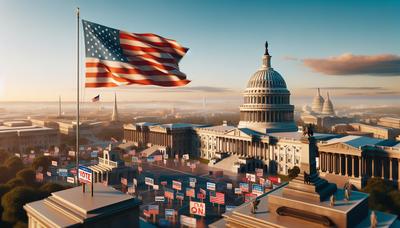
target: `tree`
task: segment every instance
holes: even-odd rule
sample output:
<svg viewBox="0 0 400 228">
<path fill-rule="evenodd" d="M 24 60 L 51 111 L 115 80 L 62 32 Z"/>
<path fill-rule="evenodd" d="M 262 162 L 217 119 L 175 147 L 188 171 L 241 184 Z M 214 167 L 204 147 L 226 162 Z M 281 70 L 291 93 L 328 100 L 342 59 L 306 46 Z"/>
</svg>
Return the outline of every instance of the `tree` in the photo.
<svg viewBox="0 0 400 228">
<path fill-rule="evenodd" d="M 31 187 L 20 186 L 13 189 L 4 195 L 1 200 L 1 204 L 4 210 L 2 214 L 2 220 L 7 221 L 5 222 L 15 223 L 19 221 L 27 222 L 27 217 L 23 207 L 25 204 L 40 199 L 38 193 Z"/>
<path fill-rule="evenodd" d="M 27 228 L 28 226 L 28 224 L 20 221 L 19 221 L 12 227 L 15 228 Z"/>
<path fill-rule="evenodd" d="M 66 189 L 66 187 L 62 185 L 55 183 L 53 183 L 49 182 L 41 186 L 39 190 L 43 193 L 43 197 L 47 197 L 48 196 L 53 192 L 60 191 Z"/>
<path fill-rule="evenodd" d="M 14 175 L 11 176 L 13 176 L 19 171 L 24 168 L 24 165 L 21 159 L 17 157 L 13 156 L 15 157 L 11 157 L 6 160 L 5 164 L 8 168 L 10 173 Z"/>
<path fill-rule="evenodd" d="M 24 186 L 25 184 L 23 180 L 19 178 L 14 178 L 10 180 L 5 184 L 11 187 L 9 188 L 14 188 L 20 186 Z"/>
<path fill-rule="evenodd" d="M 49 166 L 50 166 L 51 162 L 49 158 L 50 157 L 45 156 L 42 156 L 38 157 L 33 160 L 32 167 L 35 171 L 36 170 L 40 167 L 44 168 L 43 169 L 43 172 L 45 172 L 47 171 Z"/>
<path fill-rule="evenodd" d="M 288 177 L 291 179 L 293 179 L 297 177 L 300 172 L 300 168 L 298 166 L 294 166 L 294 167 L 288 170 Z"/>
<path fill-rule="evenodd" d="M 369 201 L 368 201 L 370 209 L 393 213 L 400 209 L 396 205 L 400 204 L 398 200 L 400 199 L 399 195 L 391 192 L 398 192 L 392 186 L 392 185 L 383 180 L 379 178 L 370 178 L 367 183 L 363 190 L 364 192 L 369 193 Z M 394 202 L 393 199 L 396 201 L 398 202 Z"/>
<path fill-rule="evenodd" d="M 0 183 L 5 183 L 9 180 L 12 175 L 10 174 L 9 169 L 7 166 L 0 166 Z"/>
<path fill-rule="evenodd" d="M 36 182 L 35 183 L 36 178 L 36 174 L 34 170 L 30 168 L 27 168 L 23 169 L 16 174 L 16 178 L 23 180 L 24 184 L 30 186 L 34 186 Z"/>
<path fill-rule="evenodd" d="M 0 164 L 3 164 L 9 157 L 10 156 L 9 153 L 8 153 L 3 150 L 1 150 L 0 153 Z"/>
</svg>

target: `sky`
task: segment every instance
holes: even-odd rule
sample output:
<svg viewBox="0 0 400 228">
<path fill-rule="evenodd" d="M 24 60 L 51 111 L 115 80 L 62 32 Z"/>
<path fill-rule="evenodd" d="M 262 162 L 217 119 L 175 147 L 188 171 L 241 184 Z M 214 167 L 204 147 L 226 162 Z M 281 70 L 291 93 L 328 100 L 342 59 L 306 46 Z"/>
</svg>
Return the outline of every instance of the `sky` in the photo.
<svg viewBox="0 0 400 228">
<path fill-rule="evenodd" d="M 64 101 L 76 100 L 76 23 L 75 8 L 79 5 L 83 19 L 126 31 L 138 33 L 153 33 L 176 40 L 182 45 L 190 49 L 180 63 L 180 68 L 192 82 L 188 86 L 177 88 L 164 88 L 149 86 L 133 86 L 122 88 L 84 88 L 84 69 L 81 67 L 81 100 L 86 101 L 99 94 L 103 101 L 111 101 L 116 91 L 120 101 L 152 101 L 156 102 L 171 101 L 201 100 L 225 102 L 241 100 L 241 94 L 252 74 L 260 68 L 265 40 L 269 41 L 269 52 L 272 56 L 272 67 L 284 77 L 293 99 L 310 98 L 315 94 L 317 86 L 321 88 L 324 96 L 328 90 L 333 100 L 351 101 L 394 103 L 400 104 L 400 25 L 400 1 L 293 1 L 263 0 L 257 1 L 213 0 L 192 1 L 173 0 L 129 1 L 115 0 L 111 1 L 93 0 L 0 0 L 0 24 L 2 31 L 0 38 L 0 101 L 57 101 L 60 95 Z M 83 43 L 81 38 L 81 64 L 84 58 Z"/>
</svg>

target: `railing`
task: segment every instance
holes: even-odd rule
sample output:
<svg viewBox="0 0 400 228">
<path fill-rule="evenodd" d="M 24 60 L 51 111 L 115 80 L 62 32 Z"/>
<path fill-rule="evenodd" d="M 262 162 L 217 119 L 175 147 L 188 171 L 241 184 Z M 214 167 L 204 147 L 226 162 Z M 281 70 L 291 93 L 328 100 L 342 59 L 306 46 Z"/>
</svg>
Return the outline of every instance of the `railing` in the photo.
<svg viewBox="0 0 400 228">
<path fill-rule="evenodd" d="M 104 159 L 104 158 L 99 157 L 98 160 L 99 158 L 99 163 L 110 166 L 111 167 L 118 167 L 118 162 L 113 161 Z"/>
</svg>

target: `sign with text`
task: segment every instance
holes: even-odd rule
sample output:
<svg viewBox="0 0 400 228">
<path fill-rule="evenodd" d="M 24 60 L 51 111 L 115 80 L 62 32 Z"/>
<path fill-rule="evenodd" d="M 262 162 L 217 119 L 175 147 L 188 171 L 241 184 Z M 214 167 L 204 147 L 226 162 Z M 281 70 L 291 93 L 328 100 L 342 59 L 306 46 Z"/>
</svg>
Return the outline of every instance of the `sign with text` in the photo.
<svg viewBox="0 0 400 228">
<path fill-rule="evenodd" d="M 67 182 L 70 183 L 74 184 L 75 182 L 75 178 L 73 177 L 67 177 Z"/>
<path fill-rule="evenodd" d="M 246 173 L 246 177 L 248 180 L 248 181 L 252 182 L 256 182 L 256 175 L 254 174 Z"/>
<path fill-rule="evenodd" d="M 145 184 L 148 185 L 154 185 L 154 179 L 149 177 L 145 177 Z"/>
<path fill-rule="evenodd" d="M 182 215 L 180 215 L 180 221 L 181 225 L 184 225 L 190 227 L 196 227 L 196 219 L 188 216 Z"/>
<path fill-rule="evenodd" d="M 216 184 L 211 182 L 207 182 L 206 187 L 207 185 L 207 189 L 211 191 L 215 191 L 216 189 Z"/>
<path fill-rule="evenodd" d="M 201 216 L 205 216 L 206 212 L 205 203 L 190 201 L 190 214 L 193 214 Z"/>
<path fill-rule="evenodd" d="M 155 202 L 164 202 L 165 201 L 165 197 L 163 196 L 155 196 Z"/>
<path fill-rule="evenodd" d="M 78 178 L 80 182 L 87 183 L 91 183 L 92 181 L 92 170 L 87 167 L 83 166 L 79 166 L 78 174 Z"/>
</svg>

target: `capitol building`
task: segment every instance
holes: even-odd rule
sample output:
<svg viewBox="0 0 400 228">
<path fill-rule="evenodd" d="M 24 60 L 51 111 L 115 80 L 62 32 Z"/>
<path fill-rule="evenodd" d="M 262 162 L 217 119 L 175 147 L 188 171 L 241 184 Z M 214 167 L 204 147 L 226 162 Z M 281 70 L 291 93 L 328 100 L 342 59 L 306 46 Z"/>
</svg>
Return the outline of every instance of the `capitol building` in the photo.
<svg viewBox="0 0 400 228">
<path fill-rule="evenodd" d="M 254 171 L 255 168 L 262 168 L 267 172 L 274 173 L 287 174 L 289 169 L 300 164 L 301 158 L 300 154 L 302 150 L 309 150 L 309 145 L 301 141 L 302 134 L 294 122 L 294 106 L 290 104 L 290 92 L 282 75 L 273 68 L 271 62 L 271 56 L 268 50 L 267 42 L 261 66 L 250 78 L 243 94 L 244 101 L 240 108 L 240 121 L 238 126 L 230 126 L 225 121 L 222 125 L 214 126 L 187 124 L 176 124 L 136 123 L 124 125 L 124 138 L 127 142 L 131 142 L 140 147 L 158 147 L 171 157 L 180 156 L 187 153 L 194 157 L 198 157 L 209 160 L 209 165 L 228 171 L 239 172 Z M 317 141 L 330 139 L 333 135 L 316 134 Z"/>
</svg>

